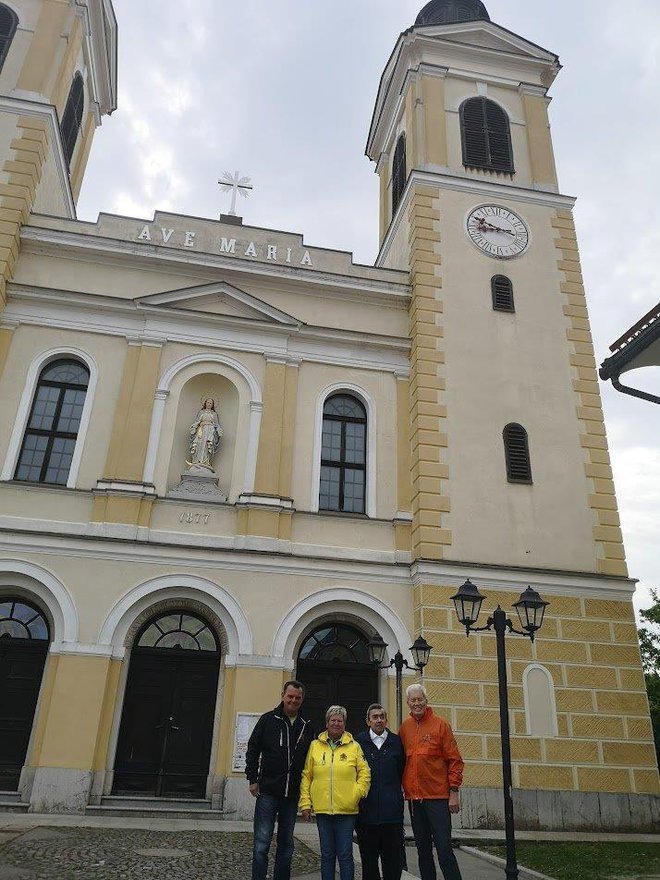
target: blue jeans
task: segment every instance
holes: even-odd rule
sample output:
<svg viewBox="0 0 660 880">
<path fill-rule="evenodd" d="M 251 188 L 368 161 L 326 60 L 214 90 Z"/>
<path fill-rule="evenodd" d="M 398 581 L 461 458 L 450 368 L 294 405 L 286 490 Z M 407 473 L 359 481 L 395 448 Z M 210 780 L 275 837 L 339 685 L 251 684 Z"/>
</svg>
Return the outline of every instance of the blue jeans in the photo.
<svg viewBox="0 0 660 880">
<path fill-rule="evenodd" d="M 435 845 L 441 870 L 445 880 L 462 880 L 459 867 L 451 845 L 451 816 L 447 799 L 431 799 L 409 802 L 413 833 L 417 850 L 421 880 L 436 880 L 437 876 L 433 853 L 433 843 Z"/>
<path fill-rule="evenodd" d="M 354 864 L 352 848 L 353 836 L 358 815 L 339 815 L 317 814 L 316 819 L 318 829 L 321 852 L 321 880 L 335 880 L 335 863 L 339 863 L 340 880 L 354 880 Z"/>
<path fill-rule="evenodd" d="M 269 848 L 273 837 L 275 823 L 277 818 L 277 840 L 273 880 L 290 880 L 291 866 L 294 848 L 293 835 L 297 813 L 297 800 L 261 794 L 256 799 L 254 818 L 254 836 L 252 870 L 252 880 L 266 880 Z"/>
</svg>

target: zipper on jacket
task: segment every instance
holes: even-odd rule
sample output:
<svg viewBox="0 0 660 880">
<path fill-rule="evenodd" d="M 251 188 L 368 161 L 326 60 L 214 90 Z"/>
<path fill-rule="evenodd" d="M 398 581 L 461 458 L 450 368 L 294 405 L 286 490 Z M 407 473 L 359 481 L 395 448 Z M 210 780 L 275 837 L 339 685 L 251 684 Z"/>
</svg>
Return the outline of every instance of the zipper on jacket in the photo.
<svg viewBox="0 0 660 880">
<path fill-rule="evenodd" d="M 334 759 L 335 749 L 331 748 L 331 784 L 330 788 L 331 794 L 331 814 L 334 815 Z"/>
<path fill-rule="evenodd" d="M 287 797 L 289 788 L 290 778 L 290 773 L 292 761 L 292 757 L 290 751 L 290 730 L 291 724 L 287 721 L 282 722 L 286 724 L 287 736 L 287 775 L 286 780 L 285 791 L 284 796 Z"/>
</svg>

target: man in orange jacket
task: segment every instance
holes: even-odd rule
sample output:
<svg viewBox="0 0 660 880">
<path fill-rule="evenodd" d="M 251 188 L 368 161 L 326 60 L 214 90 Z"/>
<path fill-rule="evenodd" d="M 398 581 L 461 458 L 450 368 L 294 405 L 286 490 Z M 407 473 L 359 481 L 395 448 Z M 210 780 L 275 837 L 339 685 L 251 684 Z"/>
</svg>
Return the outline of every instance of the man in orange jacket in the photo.
<svg viewBox="0 0 660 880">
<path fill-rule="evenodd" d="M 451 844 L 451 814 L 460 811 L 460 786 L 462 782 L 464 764 L 450 725 L 429 708 L 426 691 L 422 685 L 414 684 L 407 688 L 407 702 L 411 714 L 403 723 L 399 732 L 403 744 L 406 760 L 402 782 L 405 796 L 409 803 L 414 837 L 418 855 L 421 880 L 436 880 L 437 876 L 433 854 L 433 843 L 436 848 L 439 864 L 445 880 L 463 880 Z"/>
</svg>

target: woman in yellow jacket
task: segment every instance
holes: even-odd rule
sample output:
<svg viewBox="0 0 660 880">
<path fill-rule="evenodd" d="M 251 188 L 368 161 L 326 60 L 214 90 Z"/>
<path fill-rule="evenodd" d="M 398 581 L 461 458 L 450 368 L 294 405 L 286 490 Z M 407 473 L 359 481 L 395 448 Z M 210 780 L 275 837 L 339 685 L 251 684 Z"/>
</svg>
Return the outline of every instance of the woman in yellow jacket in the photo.
<svg viewBox="0 0 660 880">
<path fill-rule="evenodd" d="M 335 880 L 335 862 L 339 862 L 340 880 L 354 880 L 354 864 L 352 852 L 352 842 L 360 801 L 369 793 L 371 773 L 360 746 L 345 729 L 347 712 L 342 706 L 331 706 L 326 713 L 326 730 L 315 739 L 310 746 L 302 775 L 299 806 L 305 821 L 310 821 L 312 808 L 316 815 L 321 851 L 321 880 Z"/>
</svg>

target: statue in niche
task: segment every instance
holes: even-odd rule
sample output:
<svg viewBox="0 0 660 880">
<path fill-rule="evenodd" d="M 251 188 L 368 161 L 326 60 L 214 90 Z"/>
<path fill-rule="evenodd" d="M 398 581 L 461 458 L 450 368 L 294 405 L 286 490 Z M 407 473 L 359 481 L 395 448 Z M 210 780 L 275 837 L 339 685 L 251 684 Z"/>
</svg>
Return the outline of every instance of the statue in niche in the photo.
<svg viewBox="0 0 660 880">
<path fill-rule="evenodd" d="M 218 450 L 223 432 L 213 398 L 206 398 L 202 401 L 203 406 L 197 414 L 195 421 L 190 429 L 189 459 L 187 463 L 190 468 L 201 467 L 213 473 L 213 460 Z"/>
</svg>

